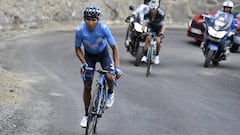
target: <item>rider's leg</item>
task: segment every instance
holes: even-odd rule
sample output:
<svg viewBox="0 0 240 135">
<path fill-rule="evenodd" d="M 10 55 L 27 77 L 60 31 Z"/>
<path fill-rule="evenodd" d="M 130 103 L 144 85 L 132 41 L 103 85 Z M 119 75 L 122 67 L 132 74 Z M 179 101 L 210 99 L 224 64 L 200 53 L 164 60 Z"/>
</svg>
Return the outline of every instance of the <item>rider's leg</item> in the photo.
<svg viewBox="0 0 240 135">
<path fill-rule="evenodd" d="M 160 37 L 156 37 L 156 45 L 157 43 L 156 52 L 156 56 L 158 56 L 161 48 L 161 38 Z"/>
<path fill-rule="evenodd" d="M 85 109 L 85 114 L 87 117 L 88 113 L 88 109 L 90 104 L 91 96 L 91 89 L 92 81 L 85 81 L 84 84 L 83 101 L 84 101 Z"/>
<path fill-rule="evenodd" d="M 206 42 L 208 34 L 207 36 L 207 34 L 209 33 L 205 32 L 204 34 L 203 41 L 201 43 L 200 47 L 204 52 L 204 50 L 206 47 Z"/>
<path fill-rule="evenodd" d="M 108 89 L 107 101 L 106 105 L 107 107 L 111 107 L 113 105 L 114 101 L 114 90 L 113 92 L 114 86 L 114 76 L 110 73 L 106 73 L 106 77 L 105 75 L 107 81 Z M 103 69 L 106 70 L 111 71 L 109 72 L 114 72 L 114 68 L 113 64 L 114 65 L 112 60 L 108 52 L 108 51 L 107 49 L 103 55 L 104 56 L 100 61 L 100 63 Z"/>
<path fill-rule="evenodd" d="M 159 64 L 160 62 L 159 53 L 161 46 L 160 42 L 161 44 L 161 38 L 160 37 L 156 37 L 156 45 L 157 45 L 156 49 L 156 53 L 154 61 L 155 64 Z"/>
<path fill-rule="evenodd" d="M 151 36 L 147 36 L 145 40 L 144 47 L 144 56 L 148 55 L 147 54 L 147 52 L 151 38 Z"/>
<path fill-rule="evenodd" d="M 106 76 L 108 87 L 108 92 L 106 106 L 108 107 L 112 107 L 112 106 L 114 102 L 114 94 L 113 90 L 114 86 L 114 78 L 112 74 L 108 73 L 107 72 Z"/>
<path fill-rule="evenodd" d="M 109 94 L 113 93 L 114 83 L 114 78 L 112 74 L 108 73 L 107 73 L 105 77 L 106 77 L 108 88 L 108 94 Z"/>
<path fill-rule="evenodd" d="M 143 56 L 141 60 L 143 62 L 147 62 L 147 53 L 149 45 L 151 38 L 151 36 L 147 36 L 145 40 L 143 54 Z"/>
<path fill-rule="evenodd" d="M 85 76 L 84 85 L 83 98 L 85 109 L 85 114 L 87 117 L 88 113 L 88 109 L 90 104 L 91 96 L 92 82 L 94 74 L 94 72 L 92 71 L 86 71 Z M 89 55 L 90 54 L 85 53 L 85 58 L 87 63 L 89 67 L 95 68 L 96 61 L 92 60 L 95 58 Z"/>
<path fill-rule="evenodd" d="M 85 128 L 87 126 L 88 110 L 90 103 L 91 99 L 92 79 L 93 81 L 94 72 L 92 71 L 86 71 L 85 75 L 85 79 L 83 83 L 84 83 L 83 99 L 85 110 L 85 114 L 82 119 L 80 123 L 80 126 Z M 91 67 L 95 68 L 96 61 L 94 61 L 86 52 L 85 54 L 85 58 L 87 63 L 89 67 Z"/>
<path fill-rule="evenodd" d="M 131 39 L 133 35 L 132 28 L 133 28 L 133 24 L 131 22 L 128 27 L 128 31 L 126 37 L 125 45 L 126 47 L 130 47 L 129 46 L 131 42 Z M 128 48 L 128 49 L 129 49 L 130 48 Z"/>
<path fill-rule="evenodd" d="M 85 107 L 85 114 L 82 119 L 80 123 L 80 126 L 84 128 L 87 127 L 88 112 L 89 104 L 90 106 L 91 94 L 91 87 L 92 81 L 84 81 L 84 86 L 83 99 Z"/>
</svg>

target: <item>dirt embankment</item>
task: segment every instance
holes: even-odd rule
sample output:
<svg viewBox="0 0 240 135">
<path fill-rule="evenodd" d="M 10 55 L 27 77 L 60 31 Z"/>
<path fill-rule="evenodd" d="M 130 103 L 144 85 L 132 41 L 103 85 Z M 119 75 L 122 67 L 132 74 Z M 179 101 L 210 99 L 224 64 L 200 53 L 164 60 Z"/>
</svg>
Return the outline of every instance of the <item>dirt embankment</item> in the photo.
<svg viewBox="0 0 240 135">
<path fill-rule="evenodd" d="M 0 68 L 0 100 L 0 104 L 11 105 L 17 105 L 21 104 L 24 100 L 24 95 L 22 93 L 21 89 L 23 89 L 23 84 L 21 84 L 21 80 L 17 79 L 13 74 L 7 71 L 1 67 Z"/>
<path fill-rule="evenodd" d="M 0 133 L 2 134 L 9 133 L 15 129 L 17 125 L 16 126 L 16 121 L 14 120 L 16 115 L 14 114 L 19 107 L 25 102 L 27 98 L 26 96 L 27 96 L 24 91 L 24 86 L 20 79 L 13 74 L 0 67 L 0 111 Z"/>
<path fill-rule="evenodd" d="M 0 33 L 0 134 L 3 135 L 23 134 L 25 135 L 30 134 L 34 131 L 38 131 L 38 128 L 42 126 L 40 125 L 45 123 L 41 118 L 42 117 L 46 116 L 46 114 L 49 109 L 46 103 L 40 99 L 40 97 L 37 92 L 37 91 L 32 88 L 30 84 L 38 82 L 38 79 L 33 77 L 35 76 L 21 73 L 16 73 L 8 70 L 8 66 L 11 61 L 5 56 L 3 52 L 6 51 L 8 44 L 12 40 L 18 39 L 19 38 L 23 38 L 29 35 L 41 33 L 45 31 L 53 30 L 54 27 L 47 28 L 51 26 L 45 26 L 40 29 L 26 29 L 10 31 L 7 31 Z M 44 109 L 46 112 L 38 111 Z M 37 115 L 41 116 L 40 119 Z"/>
</svg>

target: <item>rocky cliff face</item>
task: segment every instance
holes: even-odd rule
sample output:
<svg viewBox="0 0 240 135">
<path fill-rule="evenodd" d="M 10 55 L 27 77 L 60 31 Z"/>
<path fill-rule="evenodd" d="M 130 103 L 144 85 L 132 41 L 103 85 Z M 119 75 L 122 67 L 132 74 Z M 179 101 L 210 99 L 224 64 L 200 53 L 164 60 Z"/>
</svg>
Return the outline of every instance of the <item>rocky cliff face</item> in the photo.
<svg viewBox="0 0 240 135">
<path fill-rule="evenodd" d="M 52 21 L 59 22 L 65 22 L 80 21 L 83 19 L 82 12 L 85 6 L 90 4 L 94 4 L 100 7 L 103 13 L 102 20 L 108 20 L 118 22 L 123 22 L 126 17 L 131 13 L 128 9 L 129 5 L 137 6 L 142 3 L 142 0 L 0 0 L 0 29 L 7 29 L 19 27 L 26 28 L 36 27 L 40 24 Z M 162 0 L 161 6 L 166 12 L 166 21 L 170 23 L 174 22 L 177 23 L 185 23 L 194 15 L 201 12 L 208 11 L 215 11 L 221 9 L 221 5 L 224 0 Z M 233 0 L 235 4 L 240 4 L 240 0 Z"/>
</svg>

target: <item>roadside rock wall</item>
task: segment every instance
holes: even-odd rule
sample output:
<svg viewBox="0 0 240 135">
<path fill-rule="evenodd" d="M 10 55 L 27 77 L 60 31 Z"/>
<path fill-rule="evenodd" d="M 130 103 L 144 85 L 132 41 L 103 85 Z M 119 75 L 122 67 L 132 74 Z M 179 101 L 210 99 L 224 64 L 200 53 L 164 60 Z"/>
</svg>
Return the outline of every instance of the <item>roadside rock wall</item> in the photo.
<svg viewBox="0 0 240 135">
<path fill-rule="evenodd" d="M 102 11 L 103 15 L 101 19 L 119 23 L 124 21 L 125 18 L 131 13 L 128 9 L 129 5 L 133 5 L 136 7 L 143 2 L 140 0 L 79 0 L 0 0 L 0 29 L 10 29 L 18 27 L 27 28 L 37 28 L 39 24 L 41 24 L 52 21 L 57 22 L 66 22 L 81 21 L 83 18 L 82 12 L 85 6 L 90 4 L 94 4 L 100 7 Z M 170 23 L 187 23 L 190 18 L 194 15 L 201 12 L 208 11 L 215 11 L 222 8 L 221 7 L 223 0 L 162 0 L 161 6 L 166 12 L 166 21 Z M 240 0 L 233 0 L 236 4 L 240 4 Z"/>
</svg>

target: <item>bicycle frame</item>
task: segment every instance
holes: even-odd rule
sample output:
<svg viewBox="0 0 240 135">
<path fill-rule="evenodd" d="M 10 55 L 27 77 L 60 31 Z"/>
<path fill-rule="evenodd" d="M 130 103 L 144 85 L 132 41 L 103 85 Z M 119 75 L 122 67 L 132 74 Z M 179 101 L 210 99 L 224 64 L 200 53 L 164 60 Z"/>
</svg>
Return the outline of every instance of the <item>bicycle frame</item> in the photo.
<svg viewBox="0 0 240 135">
<path fill-rule="evenodd" d="M 106 87 L 106 83 L 105 74 L 111 72 L 104 70 L 97 70 L 90 67 L 87 67 L 86 70 L 98 72 L 99 73 L 99 77 L 97 79 L 96 88 L 93 92 L 93 94 L 89 108 L 88 113 L 88 118 L 86 132 L 86 133 L 84 134 L 89 135 L 96 133 L 96 129 L 98 118 L 101 118 L 103 113 L 106 108 L 107 92 Z"/>
<path fill-rule="evenodd" d="M 100 73 L 99 79 L 97 84 L 98 86 L 97 91 L 98 89 L 99 94 L 97 108 L 96 113 L 98 117 L 101 117 L 103 112 L 105 108 L 106 98 L 107 93 L 106 89 L 105 74 L 104 72 L 104 74 Z"/>
<path fill-rule="evenodd" d="M 155 56 L 156 51 L 156 47 L 155 34 L 154 33 L 150 33 L 151 37 L 152 37 L 150 41 L 150 43 L 147 54 L 147 68 L 146 77 L 148 77 L 151 71 L 153 60 Z"/>
<path fill-rule="evenodd" d="M 151 65 L 153 63 L 153 59 L 155 55 L 156 51 L 156 42 L 154 37 L 153 36 L 150 42 L 149 48 L 147 54 L 147 59 L 148 57 L 151 61 Z"/>
<path fill-rule="evenodd" d="M 91 110 L 88 112 L 94 114 L 92 115 L 97 115 L 98 117 L 102 117 L 101 116 L 103 112 L 102 110 L 106 109 L 105 108 L 106 98 L 107 92 L 106 87 L 106 83 L 105 74 L 110 72 L 106 70 L 101 70 L 90 68 L 92 67 L 87 67 L 86 70 L 98 72 L 99 73 L 99 77 L 97 79 L 96 88 L 93 92 L 93 96 L 97 96 L 92 99 L 92 100 L 91 104 L 95 106 L 91 106 L 96 108 L 94 110 L 94 111 Z M 96 100 L 97 100 L 97 104 L 95 103 L 95 104 L 93 103 L 96 102 Z M 94 99 L 94 98 L 98 98 L 96 99 Z"/>
</svg>

